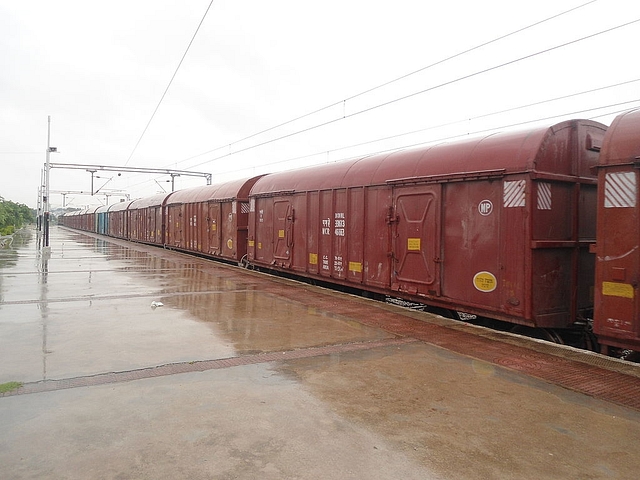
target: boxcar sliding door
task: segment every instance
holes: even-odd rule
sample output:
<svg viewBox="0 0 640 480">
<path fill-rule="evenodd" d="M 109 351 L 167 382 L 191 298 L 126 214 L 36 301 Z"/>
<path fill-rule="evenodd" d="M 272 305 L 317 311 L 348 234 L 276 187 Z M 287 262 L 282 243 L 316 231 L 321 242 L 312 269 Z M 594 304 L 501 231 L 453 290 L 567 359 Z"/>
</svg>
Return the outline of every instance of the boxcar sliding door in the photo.
<svg viewBox="0 0 640 480">
<path fill-rule="evenodd" d="M 393 227 L 393 264 L 391 284 L 393 290 L 412 294 L 433 296 L 440 294 L 440 227 L 439 223 L 440 213 L 440 197 L 441 185 L 425 185 L 395 188 L 393 202 L 395 216 L 392 223 Z"/>
<path fill-rule="evenodd" d="M 208 211 L 207 220 L 209 236 L 209 253 L 220 253 L 221 249 L 220 240 L 221 233 L 220 222 L 220 204 L 216 202 L 212 202 L 208 204 Z"/>
<path fill-rule="evenodd" d="M 274 201 L 273 208 L 274 212 L 273 217 L 273 232 L 274 238 L 273 242 L 274 246 L 273 257 L 280 261 L 285 261 L 282 266 L 290 266 L 290 247 L 292 246 L 293 234 L 292 230 L 293 226 L 293 210 L 290 202 L 287 198 L 286 200 L 278 200 Z"/>
</svg>

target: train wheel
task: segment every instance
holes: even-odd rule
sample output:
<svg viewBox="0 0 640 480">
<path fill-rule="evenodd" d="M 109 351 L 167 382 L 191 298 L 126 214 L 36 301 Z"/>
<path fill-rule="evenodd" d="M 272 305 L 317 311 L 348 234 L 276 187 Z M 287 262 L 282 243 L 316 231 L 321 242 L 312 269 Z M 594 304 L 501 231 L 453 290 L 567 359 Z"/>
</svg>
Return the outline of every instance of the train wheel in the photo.
<svg viewBox="0 0 640 480">
<path fill-rule="evenodd" d="M 592 331 L 585 331 L 584 334 L 584 348 L 588 350 L 593 352 L 600 353 L 600 346 L 595 335 Z"/>
<path fill-rule="evenodd" d="M 538 328 L 529 327 L 527 326 L 517 325 L 511 329 L 511 333 L 525 336 L 558 344 L 563 344 L 565 343 L 559 334 L 554 329 Z"/>
<path fill-rule="evenodd" d="M 584 324 L 577 323 L 573 328 L 568 328 L 554 331 L 561 336 L 563 341 L 562 343 L 583 350 L 588 350 L 592 352 L 600 353 L 600 345 L 598 344 L 598 340 L 594 334 L 590 323 Z"/>
</svg>

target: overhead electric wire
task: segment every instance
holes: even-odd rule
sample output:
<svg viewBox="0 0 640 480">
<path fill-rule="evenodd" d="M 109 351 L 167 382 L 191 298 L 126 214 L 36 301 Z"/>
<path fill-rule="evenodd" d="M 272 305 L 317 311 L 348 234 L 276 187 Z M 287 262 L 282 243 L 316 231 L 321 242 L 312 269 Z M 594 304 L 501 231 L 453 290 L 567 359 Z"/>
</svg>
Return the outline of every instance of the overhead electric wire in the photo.
<svg viewBox="0 0 640 480">
<path fill-rule="evenodd" d="M 228 148 L 239 143 L 295 122 L 319 113 L 362 96 L 399 81 L 426 70 L 442 64 L 461 56 L 502 40 L 519 33 L 552 20 L 596 2 L 599 0 L 591 0 L 585 3 L 531 24 L 473 47 L 457 53 L 416 70 L 368 89 L 344 99 L 281 123 L 255 133 L 243 138 L 230 143 L 179 161 L 174 163 L 177 164 L 214 152 L 223 148 Z"/>
<path fill-rule="evenodd" d="M 482 133 L 495 132 L 509 128 L 518 127 L 525 125 L 559 118 L 566 117 L 611 107 L 625 105 L 631 103 L 640 102 L 640 98 L 629 101 L 576 111 L 544 117 L 506 125 L 499 126 L 464 134 L 460 134 L 445 138 L 412 144 L 403 146 L 402 148 L 412 148 L 429 143 L 441 142 L 462 137 L 467 137 L 471 135 L 477 135 Z M 388 150 L 384 150 L 380 152 L 371 153 L 371 155 L 396 150 L 396 148 Z M 605 115 L 623 112 L 628 110 L 628 108 L 614 112 L 610 112 Z"/>
<path fill-rule="evenodd" d="M 600 91 L 621 86 L 640 81 L 640 78 L 626 81 L 583 91 L 549 99 L 522 105 L 515 107 L 459 120 L 399 134 L 341 147 L 305 155 L 284 160 L 279 160 L 261 165 L 262 166 L 272 165 L 294 161 L 309 158 L 323 154 L 362 146 L 413 134 L 475 120 L 519 110 L 556 101 Z M 562 45 L 568 45 L 630 24 L 639 22 L 640 18 L 631 22 L 564 44 Z M 550 117 L 493 128 L 492 130 L 517 126 L 544 120 L 548 118 L 556 118 L 570 114 L 562 114 Z M 207 161 L 188 168 L 193 168 L 240 152 L 245 150 L 241 150 L 213 159 Z M 301 132 L 294 132 L 292 134 L 274 139 L 268 142 L 250 147 L 247 147 L 247 150 L 291 136 Z M 340 118 L 303 130 L 302 132 L 314 129 L 342 119 Z M 483 132 L 482 131 L 458 135 L 447 139 L 433 140 L 436 141 L 444 141 L 451 138 L 455 138 Z M 583 112 L 607 108 L 608 106 L 604 106 L 591 109 L 583 110 Z M 640 100 L 632 100 L 618 104 L 613 104 L 609 106 L 632 103 Z M 238 171 L 255 168 L 257 167 L 253 166 L 235 170 Z M 149 183 L 147 180 L 133 186 Z M 418 143 L 417 145 L 433 142 L 431 141 Z M 402 146 L 393 149 L 402 148 L 407 148 L 411 146 Z M 558 46 L 539 53 L 561 47 Z M 362 112 L 357 112 L 351 115 L 356 115 Z M 531 56 L 526 56 L 521 59 L 529 58 Z M 605 114 L 595 118 L 612 114 Z"/>
<path fill-rule="evenodd" d="M 380 138 L 365 142 L 358 143 L 323 151 L 262 164 L 258 166 L 250 166 L 235 170 L 224 172 L 225 174 L 247 170 L 254 170 L 259 167 L 263 167 L 291 162 L 339 151 L 362 146 L 434 129 L 496 115 L 533 106 L 563 99 L 629 83 L 640 81 L 637 79 L 608 87 L 604 87 L 534 103 L 465 119 L 387 137 Z M 565 113 L 490 128 L 471 132 L 457 134 L 452 136 L 427 140 L 412 144 L 407 144 L 355 156 L 349 158 L 369 156 L 423 145 L 440 143 L 462 137 L 467 137 L 483 133 L 499 131 L 528 124 L 574 115 L 638 102 L 637 106 L 632 108 L 640 108 L 640 98 L 632 100 Z M 587 118 L 590 120 L 618 114 L 630 110 L 625 108 Z M 149 183 L 149 179 L 131 186 L 132 187 Z M 342 161 L 350 159 L 342 158 L 335 161 Z"/>
<path fill-rule="evenodd" d="M 631 80 L 552 98 L 480 115 L 420 129 L 349 145 L 304 155 L 262 164 L 259 167 L 263 167 L 297 161 L 322 155 L 373 144 L 423 132 L 486 118 L 553 102 L 622 86 L 633 83 L 640 82 L 640 78 Z M 582 113 L 636 102 L 640 102 L 640 98 L 624 102 L 591 108 L 577 112 L 558 114 L 553 116 L 515 123 L 478 131 L 466 133 L 444 138 L 428 140 L 412 145 L 404 145 L 381 151 L 367 153 L 366 156 L 430 143 L 436 143 L 453 139 L 485 132 L 506 129 L 555 118 L 564 117 L 577 113 Z M 589 118 L 594 119 L 622 112 L 628 109 L 624 109 Z M 238 172 L 255 169 L 256 165 L 226 172 L 224 173 Z M 142 185 L 150 181 L 146 180 L 132 186 Z"/>
<path fill-rule="evenodd" d="M 604 87 L 534 103 L 481 115 L 465 119 L 429 127 L 421 129 L 359 143 L 349 145 L 305 155 L 267 163 L 260 165 L 261 167 L 300 160 L 317 156 L 372 144 L 422 132 L 432 130 L 479 119 L 502 114 L 508 112 L 572 97 L 585 94 L 604 89 L 639 81 L 639 79 L 607 87 Z M 432 143 L 436 143 L 449 140 L 454 138 L 465 137 L 490 131 L 503 130 L 528 124 L 556 118 L 564 117 L 578 113 L 583 113 L 627 104 L 631 103 L 640 102 L 640 98 L 622 102 L 596 107 L 575 112 L 559 114 L 547 117 L 510 124 L 472 132 L 463 133 L 448 137 L 423 141 L 416 144 L 398 146 L 390 149 L 373 152 L 368 152 L 366 156 Z M 617 111 L 589 118 L 591 119 L 599 118 L 628 110 L 627 109 Z M 247 167 L 236 171 L 240 171 L 256 167 Z"/>
<path fill-rule="evenodd" d="M 409 73 L 387 82 L 345 99 L 345 101 L 351 100 L 406 78 L 415 74 L 436 66 L 458 57 L 505 39 L 509 37 L 559 17 L 596 2 L 597 0 L 592 0 L 583 4 L 529 25 L 481 44 L 458 53 Z"/>
<path fill-rule="evenodd" d="M 412 97 L 418 95 L 464 80 L 501 68 L 535 57 L 539 55 L 553 51 L 606 33 L 640 22 L 640 18 L 590 35 L 589 35 L 552 47 L 500 64 L 458 78 L 411 94 L 358 111 L 354 115 L 368 112 Z"/>
<path fill-rule="evenodd" d="M 594 120 L 600 118 L 609 116 L 613 115 L 617 115 L 621 113 L 628 112 L 629 112 L 629 108 L 627 106 L 626 108 L 609 112 L 602 114 L 590 117 L 589 116 L 589 120 Z M 640 109 L 640 103 L 631 110 L 637 109 Z M 628 101 L 630 102 L 625 102 L 619 105 L 622 105 L 627 103 L 631 103 L 634 101 Z M 639 100 L 635 100 L 635 101 L 640 102 L 640 101 L 640 98 Z M 615 105 L 610 105 L 613 106 Z M 602 107 L 605 108 L 607 107 Z"/>
<path fill-rule="evenodd" d="M 360 110 L 359 111 L 318 124 L 243 148 L 227 154 L 219 156 L 191 166 L 187 168 L 193 168 L 262 146 L 287 138 L 314 130 L 337 122 L 345 119 L 354 117 L 413 97 L 440 88 L 502 68 L 561 48 L 602 35 L 621 28 L 640 22 L 640 18 L 585 36 L 530 54 L 471 73 L 407 95 Z"/>
<path fill-rule="evenodd" d="M 240 150 L 216 157 L 186 168 L 190 169 L 239 153 L 322 127 L 346 118 L 355 116 L 448 85 L 503 67 L 564 47 L 637 23 L 640 19 L 632 21 L 586 36 L 528 55 L 474 73 L 386 102 L 307 128 L 263 142 L 256 144 Z M 478 49 L 489 44 L 493 43 L 575 10 L 593 3 L 598 0 L 593 0 L 586 3 L 528 26 L 479 45 L 392 80 L 322 108 L 254 134 L 237 141 L 195 156 L 174 163 L 177 164 L 223 148 L 228 148 L 233 145 L 322 111 L 363 95 L 405 78 L 409 76 L 445 62 L 449 60 Z M 515 108 L 522 108 L 555 100 L 553 99 Z M 295 160 L 290 158 L 289 160 L 282 160 L 266 164 L 270 165 Z M 354 145 L 355 146 L 382 141 L 379 139 Z M 557 98 L 563 98 L 592 92 L 588 91 Z M 317 153 L 296 158 L 306 158 L 318 155 Z M 349 146 L 329 151 L 335 151 L 350 148 L 354 146 Z M 618 86 L 638 80 L 626 82 L 612 86 Z M 477 119 L 497 113 L 482 115 Z M 399 136 L 408 135 L 416 131 L 398 135 Z M 607 87 L 602 87 L 591 91 L 596 91 Z M 515 110 L 510 109 L 503 112 Z"/>
<path fill-rule="evenodd" d="M 194 33 L 180 61 L 167 86 L 144 129 L 132 151 L 124 165 L 127 165 L 133 156 L 156 114 L 180 68 L 204 21 L 214 1 L 215 0 L 211 0 Z"/>
<path fill-rule="evenodd" d="M 399 134 L 347 146 L 331 150 L 334 151 L 357 147 L 414 134 L 446 127 L 458 124 L 477 120 L 510 112 L 521 110 L 528 108 L 574 97 L 588 94 L 633 83 L 640 81 L 640 79 L 635 79 L 627 81 L 583 91 L 549 99 L 522 105 L 489 113 L 450 122 Z"/>
<path fill-rule="evenodd" d="M 43 153 L 41 152 L 0 152 L 0 155 L 40 155 Z"/>
</svg>

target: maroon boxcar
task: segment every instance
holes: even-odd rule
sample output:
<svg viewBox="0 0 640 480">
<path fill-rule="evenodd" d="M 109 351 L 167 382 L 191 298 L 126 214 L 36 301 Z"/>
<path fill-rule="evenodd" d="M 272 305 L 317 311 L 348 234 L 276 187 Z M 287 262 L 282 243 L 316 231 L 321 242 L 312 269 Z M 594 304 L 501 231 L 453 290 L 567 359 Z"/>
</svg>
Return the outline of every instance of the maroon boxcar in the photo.
<svg viewBox="0 0 640 480">
<path fill-rule="evenodd" d="M 132 201 L 125 201 L 113 205 L 107 212 L 108 217 L 107 226 L 107 235 L 118 238 L 125 239 L 129 239 L 129 228 L 127 210 Z"/>
<path fill-rule="evenodd" d="M 640 108 L 618 116 L 608 130 L 603 143 L 599 166 L 598 218 L 597 227 L 594 330 L 606 354 L 609 346 L 640 351 L 640 307 L 638 293 L 640 278 L 640 204 L 638 194 L 638 170 L 640 166 Z"/>
<path fill-rule="evenodd" d="M 94 221 L 95 221 L 94 226 L 92 231 L 99 234 L 106 234 L 106 221 L 108 209 L 112 206 L 106 205 L 100 207 L 95 210 Z"/>
<path fill-rule="evenodd" d="M 92 206 L 86 208 L 80 215 L 81 220 L 80 221 L 80 229 L 84 231 L 94 231 L 95 227 L 95 212 L 99 207 Z"/>
<path fill-rule="evenodd" d="M 265 176 L 256 183 L 250 195 L 248 256 L 250 263 L 336 283 L 534 327 L 569 327 L 580 314 L 592 309 L 593 257 L 588 248 L 595 238 L 596 178 L 590 169 L 596 164 L 606 126 L 595 122 L 575 120 L 531 131 L 491 135 L 478 139 L 382 155 Z"/>
<path fill-rule="evenodd" d="M 205 186 L 178 191 L 172 194 L 166 202 L 167 220 L 166 245 L 173 248 L 205 254 L 239 262 L 246 254 L 248 213 L 249 209 L 248 193 L 260 176 L 251 178 L 233 181 L 222 184 Z"/>
<path fill-rule="evenodd" d="M 75 211 L 66 213 L 59 218 L 60 223 L 66 227 L 76 229 L 81 229 L 81 214 L 84 210 L 79 210 Z"/>
<path fill-rule="evenodd" d="M 167 200 L 173 193 L 163 193 L 132 201 L 127 210 L 128 212 L 130 233 L 129 239 L 135 241 L 160 245 L 165 244 L 165 207 Z"/>
</svg>

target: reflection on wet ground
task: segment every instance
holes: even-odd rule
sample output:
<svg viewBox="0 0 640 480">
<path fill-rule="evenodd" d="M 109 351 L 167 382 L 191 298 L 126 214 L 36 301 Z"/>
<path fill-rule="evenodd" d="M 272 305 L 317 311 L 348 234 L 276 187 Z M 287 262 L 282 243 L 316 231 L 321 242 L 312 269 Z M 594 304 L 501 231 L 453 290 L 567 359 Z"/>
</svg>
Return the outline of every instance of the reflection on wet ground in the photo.
<svg viewBox="0 0 640 480">
<path fill-rule="evenodd" d="M 321 311 L 274 295 L 253 290 L 229 291 L 223 295 L 214 294 L 162 297 L 162 301 L 167 305 L 189 311 L 194 317 L 215 325 L 217 331 L 232 342 L 238 353 L 253 353 L 278 350 L 288 350 L 313 346 L 377 339 L 391 336 L 383 332 L 364 328 L 357 322 Z"/>
<path fill-rule="evenodd" d="M 291 376 L 342 415 L 370 428 L 385 438 L 394 440 L 408 456 L 445 474 L 445 478 L 484 479 L 491 478 L 546 478 L 608 478 L 607 471 L 614 478 L 631 478 L 640 461 L 633 446 L 640 441 L 640 415 L 600 403 L 589 398 L 526 376 L 511 373 L 500 368 L 421 343 L 414 343 L 396 347 L 385 347 L 356 354 L 344 353 L 338 363 L 329 359 L 302 359 L 277 367 L 277 371 Z M 591 477 L 583 472 L 598 472 Z"/>
<path fill-rule="evenodd" d="M 16 232 L 12 237 L 11 241 L 8 241 L 0 245 L 0 269 L 14 266 L 17 262 L 19 251 L 27 247 L 31 244 L 34 234 L 34 232 L 32 228 L 27 227 Z"/>
<path fill-rule="evenodd" d="M 0 302 L 4 301 L 4 293 L 7 287 L 3 287 L 4 275 L 1 274 L 3 270 L 7 270 L 16 265 L 19 258 L 19 252 L 28 248 L 32 241 L 34 234 L 33 228 L 25 228 L 15 233 L 10 240 L 8 240 L 0 244 Z"/>
<path fill-rule="evenodd" d="M 85 375 L 109 371 L 119 371 L 177 362 L 208 360 L 244 354 L 380 339 L 393 336 L 379 329 L 366 328 L 354 321 L 263 290 L 265 280 L 256 276 L 240 275 L 234 269 L 208 261 L 172 253 L 170 259 L 155 255 L 151 252 L 90 237 L 74 232 L 53 229 L 51 258 L 44 258 L 28 243 L 14 244 L 11 255 L 16 261 L 1 268 L 2 298 L 0 305 L 0 362 L 6 366 L 0 374 L 0 382 L 17 378 L 24 381 Z M 163 308 L 151 308 L 152 302 L 162 302 Z"/>
<path fill-rule="evenodd" d="M 640 413 L 427 343 L 410 334 L 416 314 L 389 313 L 395 307 L 383 307 L 212 262 L 155 248 L 104 239 L 53 228 L 51 257 L 39 254 L 32 243 L 14 244 L 11 251 L 0 253 L 0 382 L 21 381 L 35 386 L 69 382 L 69 386 L 0 398 L 0 463 L 9 478 L 84 478 L 88 476 L 110 478 L 200 478 L 411 479 L 438 478 L 475 479 L 635 478 L 640 464 L 636 451 L 640 438 Z M 380 320 L 397 322 L 395 330 L 379 328 Z"/>
</svg>

